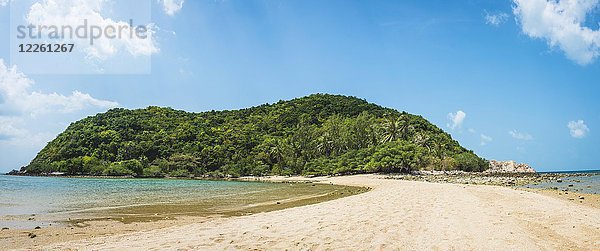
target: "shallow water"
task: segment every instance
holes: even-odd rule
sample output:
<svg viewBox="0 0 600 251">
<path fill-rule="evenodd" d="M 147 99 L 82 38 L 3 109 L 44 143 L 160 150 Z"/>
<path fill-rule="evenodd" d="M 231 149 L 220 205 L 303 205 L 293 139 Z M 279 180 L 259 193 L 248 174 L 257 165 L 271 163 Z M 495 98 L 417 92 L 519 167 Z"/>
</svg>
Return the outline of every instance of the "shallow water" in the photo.
<svg viewBox="0 0 600 251">
<path fill-rule="evenodd" d="M 577 176 L 576 172 L 573 176 L 562 178 L 562 182 L 554 181 L 547 182 L 543 182 L 538 184 L 532 184 L 525 186 L 529 188 L 544 189 L 558 188 L 558 190 L 562 190 L 571 191 L 579 193 L 592 194 L 600 194 L 600 171 L 594 172 L 589 172 L 585 175 Z"/>
<path fill-rule="evenodd" d="M 292 184 L 249 182 L 165 179 L 120 179 L 35 177 L 1 176 L 0 178 L 0 227 L 26 228 L 82 219 L 109 218 L 124 221 L 141 221 L 172 217 L 180 215 L 236 215 L 271 210 L 275 207 L 291 206 L 304 203 L 308 204 L 360 192 L 352 188 L 320 184 Z M 345 195 L 339 191 L 346 191 Z"/>
</svg>

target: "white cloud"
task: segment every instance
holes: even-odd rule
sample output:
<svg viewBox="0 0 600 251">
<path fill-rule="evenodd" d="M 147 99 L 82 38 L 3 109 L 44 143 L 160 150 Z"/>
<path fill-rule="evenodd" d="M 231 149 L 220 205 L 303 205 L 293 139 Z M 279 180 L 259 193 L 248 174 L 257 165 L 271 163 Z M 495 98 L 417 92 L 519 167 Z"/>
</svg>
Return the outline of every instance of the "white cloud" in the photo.
<svg viewBox="0 0 600 251">
<path fill-rule="evenodd" d="M 512 130 L 508 132 L 514 139 L 523 140 L 527 140 L 525 141 L 532 140 L 533 140 L 533 136 L 527 133 L 520 132 L 516 130 Z"/>
<path fill-rule="evenodd" d="M 58 133 L 66 128 L 70 122 L 92 114 L 119 105 L 115 102 L 97 99 L 88 94 L 76 91 L 69 95 L 65 95 L 57 93 L 46 93 L 34 90 L 35 82 L 19 71 L 16 66 L 7 66 L 0 57 L 0 169 L 8 169 L 17 168 L 31 160 L 35 155 L 46 143 L 54 138 Z"/>
<path fill-rule="evenodd" d="M 77 91 L 73 91 L 71 95 L 66 95 L 55 93 L 44 93 L 30 90 L 35 82 L 28 78 L 23 73 L 19 72 L 16 66 L 9 67 L 5 65 L 3 60 L 0 58 L 0 96 L 4 102 L 0 104 L 0 110 L 11 113 L 25 114 L 32 117 L 42 114 L 53 112 L 67 113 L 82 110 L 89 107 L 111 108 L 117 106 L 118 103 L 110 101 L 96 99 L 87 94 Z"/>
<path fill-rule="evenodd" d="M 497 27 L 504 23 L 508 20 L 509 15 L 507 13 L 499 12 L 501 13 L 492 14 L 485 11 L 485 15 L 484 17 L 486 24 L 491 25 Z"/>
<path fill-rule="evenodd" d="M 26 130 L 15 127 L 15 125 L 19 122 L 17 118 L 6 117 L 4 116 L 0 116 L 0 140 L 6 140 L 14 137 L 18 135 L 22 135 L 26 134 Z"/>
<path fill-rule="evenodd" d="M 129 27 L 128 22 L 118 21 L 103 17 L 101 13 L 108 0 L 45 0 L 34 3 L 31 7 L 25 18 L 29 24 L 36 26 L 40 25 L 61 27 L 68 26 L 76 28 L 76 27 L 82 25 L 86 19 L 89 27 L 93 26 L 97 26 L 104 30 L 109 26 L 116 27 Z M 122 34 L 128 34 L 112 39 L 103 36 L 95 40 L 93 46 L 88 39 L 75 38 L 76 47 L 82 49 L 90 59 L 97 60 L 105 60 L 115 55 L 121 50 L 125 51 L 134 56 L 148 56 L 157 53 L 159 49 L 154 37 L 157 28 L 152 24 L 145 25 L 148 29 L 147 38 L 142 38 L 134 35 L 130 35 L 129 29 L 125 30 Z M 42 33 L 48 35 L 49 31 L 47 29 Z M 136 26 L 142 24 L 133 24 Z"/>
<path fill-rule="evenodd" d="M 570 131 L 571 136 L 574 138 L 584 138 L 590 130 L 589 129 L 583 120 L 580 120 L 576 121 L 570 121 L 567 125 Z"/>
<path fill-rule="evenodd" d="M 91 108 L 101 108 L 103 109 L 115 107 L 119 103 L 94 98 L 88 94 L 77 91 L 68 96 L 56 93 L 50 93 L 48 94 L 31 90 L 34 82 L 19 71 L 16 66 L 9 67 L 5 65 L 3 60 L 0 58 L 0 96 L 2 101 L 0 104 L 0 141 L 9 141 L 15 144 L 39 144 L 44 143 L 54 134 L 46 132 L 32 132 L 26 129 L 27 126 L 33 126 L 43 123 L 36 118 L 51 115 L 71 113 Z"/>
<path fill-rule="evenodd" d="M 447 124 L 448 127 L 454 130 L 454 129 L 461 128 L 465 118 L 466 118 L 466 113 L 460 110 L 455 113 L 450 113 L 448 114 L 448 118 L 450 121 L 451 122 Z"/>
<path fill-rule="evenodd" d="M 14 147 L 41 147 L 52 139 L 56 135 L 49 132 L 33 132 L 24 128 L 32 121 L 26 118 L 16 117 L 0 116 L 0 148 L 2 145 L 6 145 Z"/>
<path fill-rule="evenodd" d="M 167 15 L 172 16 L 173 16 L 182 9 L 184 2 L 184 0 L 159 0 L 162 1 L 163 7 L 164 10 Z"/>
<path fill-rule="evenodd" d="M 493 138 L 484 134 L 480 134 L 480 142 L 481 140 L 480 145 L 483 146 L 484 146 L 493 141 Z"/>
<path fill-rule="evenodd" d="M 566 57 L 582 65 L 591 64 L 600 54 L 600 30 L 584 26 L 585 21 L 587 16 L 597 8 L 600 0 L 513 0 L 515 5 L 513 11 L 524 33 L 533 38 L 543 39 L 552 47 L 557 47 L 565 53 Z"/>
<path fill-rule="evenodd" d="M 13 1 L 11 0 L 0 0 L 0 7 L 2 7 L 7 6 L 10 1 Z"/>
</svg>

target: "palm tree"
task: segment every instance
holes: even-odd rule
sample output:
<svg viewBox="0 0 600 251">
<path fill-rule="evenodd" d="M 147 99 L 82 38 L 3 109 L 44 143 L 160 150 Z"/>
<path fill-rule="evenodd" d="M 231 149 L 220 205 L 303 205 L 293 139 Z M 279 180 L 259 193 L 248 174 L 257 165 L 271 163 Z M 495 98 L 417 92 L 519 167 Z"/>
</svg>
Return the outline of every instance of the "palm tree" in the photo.
<svg viewBox="0 0 600 251">
<path fill-rule="evenodd" d="M 383 129 L 382 133 L 381 142 L 384 143 L 395 141 L 400 138 L 407 139 L 408 135 L 412 128 L 409 124 L 408 118 L 403 114 L 398 117 L 391 116 L 387 116 L 383 124 Z"/>
<path fill-rule="evenodd" d="M 417 145 L 427 148 L 429 154 L 430 152 L 431 154 L 433 143 L 428 135 L 424 135 L 423 133 L 417 133 L 413 139 L 412 141 Z"/>
<path fill-rule="evenodd" d="M 381 142 L 384 143 L 390 142 L 396 140 L 399 133 L 397 120 L 391 116 L 387 117 L 386 117 L 384 122 L 382 126 L 381 138 Z"/>
</svg>

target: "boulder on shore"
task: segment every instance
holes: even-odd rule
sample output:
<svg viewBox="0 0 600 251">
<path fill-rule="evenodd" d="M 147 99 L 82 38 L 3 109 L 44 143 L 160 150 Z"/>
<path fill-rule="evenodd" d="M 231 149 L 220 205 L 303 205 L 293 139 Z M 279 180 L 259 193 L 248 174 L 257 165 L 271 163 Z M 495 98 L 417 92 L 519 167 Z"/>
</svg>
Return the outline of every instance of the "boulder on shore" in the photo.
<svg viewBox="0 0 600 251">
<path fill-rule="evenodd" d="M 503 161 L 489 160 L 490 168 L 484 172 L 489 173 L 536 173 L 535 169 L 530 166 L 527 164 L 522 163 L 518 163 L 514 161 Z"/>
</svg>

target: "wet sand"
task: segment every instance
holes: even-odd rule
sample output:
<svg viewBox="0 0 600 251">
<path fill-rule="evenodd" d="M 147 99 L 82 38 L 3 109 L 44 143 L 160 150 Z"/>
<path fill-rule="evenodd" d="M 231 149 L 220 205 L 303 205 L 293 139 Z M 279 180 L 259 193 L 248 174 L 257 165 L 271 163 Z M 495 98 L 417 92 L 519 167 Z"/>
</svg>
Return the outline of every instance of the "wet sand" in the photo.
<svg viewBox="0 0 600 251">
<path fill-rule="evenodd" d="M 478 185 L 444 184 L 384 179 L 376 175 L 360 175 L 340 177 L 311 179 L 311 181 L 353 186 L 367 186 L 373 188 L 369 192 L 315 204 L 237 217 L 206 218 L 185 224 L 156 229 L 139 228 L 139 231 L 108 236 L 99 236 L 44 246 L 51 249 L 148 249 L 171 249 L 221 250 L 226 249 L 295 250 L 331 249 L 354 250 L 416 249 L 499 250 L 600 250 L 600 209 L 576 202 L 536 193 L 504 187 Z"/>
<path fill-rule="evenodd" d="M 327 184 L 314 184 L 302 182 L 292 182 L 284 186 L 289 187 L 281 190 L 281 188 L 266 192 L 254 193 L 237 196 L 235 200 L 222 197 L 190 203 L 155 204 L 115 208 L 97 211 L 83 215 L 73 215 L 68 217 L 73 217 L 48 226 L 47 220 L 40 215 L 33 215 L 29 218 L 28 225 L 37 223 L 42 227 L 38 229 L 31 227 L 24 229 L 0 229 L 0 247 L 11 249 L 25 248 L 30 249 L 37 249 L 55 243 L 78 240 L 129 233 L 144 230 L 160 229 L 173 226 L 180 226 L 192 223 L 203 223 L 215 219 L 254 214 L 313 204 L 344 197 L 368 191 L 365 187 L 352 187 Z M 86 216 L 82 218 L 77 216 Z"/>
</svg>

